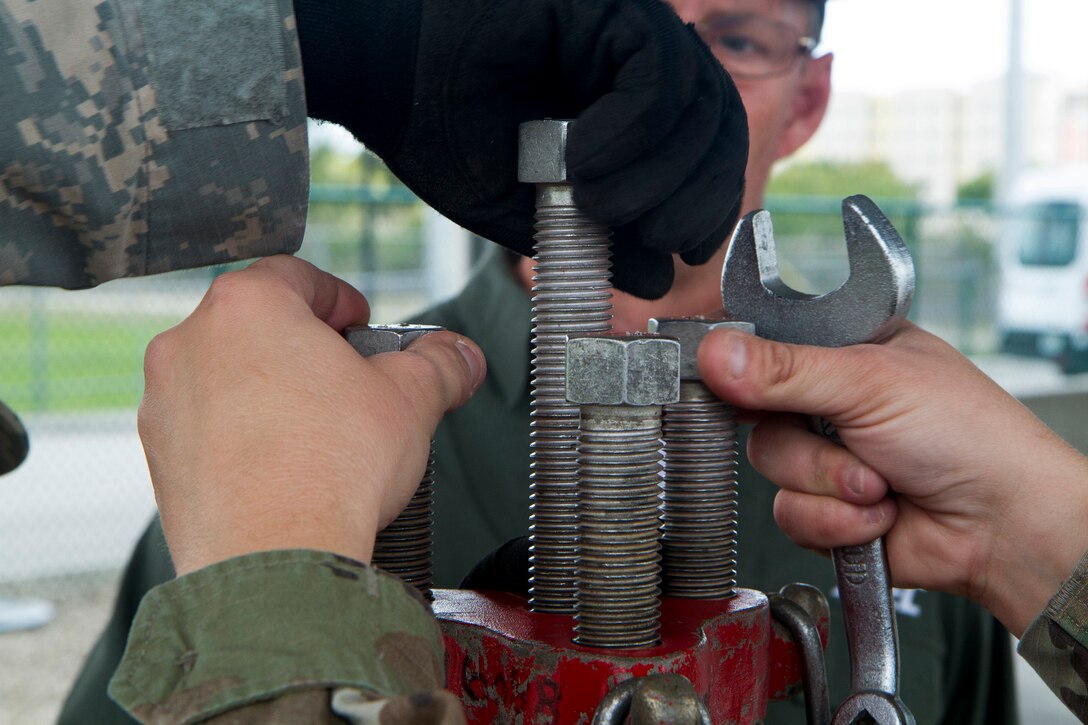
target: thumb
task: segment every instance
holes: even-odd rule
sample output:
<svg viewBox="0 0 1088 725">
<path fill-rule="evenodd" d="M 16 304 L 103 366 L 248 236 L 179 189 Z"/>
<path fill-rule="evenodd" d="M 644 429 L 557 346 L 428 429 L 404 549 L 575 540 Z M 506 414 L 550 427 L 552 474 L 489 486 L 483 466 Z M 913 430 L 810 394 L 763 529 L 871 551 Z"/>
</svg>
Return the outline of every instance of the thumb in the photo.
<svg viewBox="0 0 1088 725">
<path fill-rule="evenodd" d="M 720 397 L 739 407 L 755 410 L 782 411 L 833 418 L 856 407 L 877 392 L 866 383 L 876 378 L 877 356 L 873 354 L 878 346 L 862 345 L 845 348 L 825 348 L 775 342 L 734 330 L 714 330 L 703 340 L 698 352 L 698 364 L 705 383 Z"/>
<path fill-rule="evenodd" d="M 443 331 L 425 335 L 414 341 L 401 353 L 375 355 L 370 360 L 417 404 L 417 411 L 433 429 L 445 412 L 455 409 L 467 402 L 482 383 L 486 374 L 486 363 L 483 353 L 477 345 L 466 337 L 450 332 Z"/>
</svg>

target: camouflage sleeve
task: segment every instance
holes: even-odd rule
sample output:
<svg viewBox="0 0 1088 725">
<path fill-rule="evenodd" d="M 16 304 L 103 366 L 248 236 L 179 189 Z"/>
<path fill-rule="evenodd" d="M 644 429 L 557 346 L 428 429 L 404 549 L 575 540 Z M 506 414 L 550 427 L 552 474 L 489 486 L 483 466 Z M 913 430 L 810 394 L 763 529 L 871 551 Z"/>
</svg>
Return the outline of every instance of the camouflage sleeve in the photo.
<svg viewBox="0 0 1088 725">
<path fill-rule="evenodd" d="M 225 561 L 153 588 L 140 605 L 121 664 L 110 683 L 110 696 L 140 721 L 152 723 L 349 722 L 368 725 L 461 725 L 464 713 L 453 695 L 440 689 L 444 685 L 442 635 L 425 601 L 396 578 L 354 561 L 323 552 L 294 550 L 259 553 Z"/>
<path fill-rule="evenodd" d="M 301 241 L 308 197 L 308 161 L 305 100 L 292 0 L 202 0 L 198 4 L 168 0 L 0 0 L 0 247 L 0 283 L 86 288 L 117 277 L 143 275 L 297 250 Z"/>
<path fill-rule="evenodd" d="M 1083 722 L 1088 723 L 1088 553 L 1043 610 L 1025 632 L 1017 649 L 1067 707 Z"/>
</svg>

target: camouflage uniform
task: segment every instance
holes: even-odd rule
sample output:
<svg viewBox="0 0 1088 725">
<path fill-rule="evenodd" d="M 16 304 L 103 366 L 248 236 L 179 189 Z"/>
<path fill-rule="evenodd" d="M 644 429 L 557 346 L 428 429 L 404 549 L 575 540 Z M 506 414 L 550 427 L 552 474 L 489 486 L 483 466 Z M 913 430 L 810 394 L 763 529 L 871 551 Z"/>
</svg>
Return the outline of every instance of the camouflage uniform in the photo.
<svg viewBox="0 0 1088 725">
<path fill-rule="evenodd" d="M 0 283 L 86 288 L 117 277 L 144 275 L 296 250 L 301 242 L 308 197 L 306 110 L 300 57 L 291 0 L 203 0 L 197 4 L 167 0 L 105 0 L 77 4 L 66 0 L 0 0 L 0 229 Z"/>
<path fill-rule="evenodd" d="M 425 601 L 397 579 L 350 559 L 316 551 L 292 550 L 259 553 L 224 561 L 154 588 L 141 602 L 124 657 L 110 685 L 110 695 L 142 722 L 318 723 L 351 722 L 366 725 L 462 725 L 465 721 L 460 704 L 450 693 L 439 689 L 444 684 L 442 635 Z"/>
<path fill-rule="evenodd" d="M 1024 633 L 1018 648 L 1019 653 L 1027 660 L 1064 704 L 1083 722 L 1088 723 L 1088 555 L 1086 555 L 1045 608 Z"/>
</svg>

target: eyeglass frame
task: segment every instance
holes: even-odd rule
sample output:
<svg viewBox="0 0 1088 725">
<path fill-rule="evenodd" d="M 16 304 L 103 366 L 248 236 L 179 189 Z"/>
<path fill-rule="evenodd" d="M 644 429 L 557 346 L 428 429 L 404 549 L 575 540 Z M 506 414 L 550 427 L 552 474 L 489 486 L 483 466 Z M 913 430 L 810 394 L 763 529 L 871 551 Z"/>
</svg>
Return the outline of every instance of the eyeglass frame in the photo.
<svg viewBox="0 0 1088 725">
<path fill-rule="evenodd" d="M 794 66 L 799 58 L 810 57 L 818 44 L 817 38 L 811 35 L 800 35 L 795 38 L 796 44 L 794 54 L 789 56 L 781 67 L 765 73 L 752 73 L 738 72 L 728 67 L 726 63 L 717 58 L 713 45 L 707 42 L 704 31 L 707 23 L 694 23 L 692 27 L 711 52 L 733 78 L 745 80 L 759 80 L 776 77 L 788 73 Z M 796 31 L 788 23 L 754 14 L 730 14 L 719 16 L 720 19 L 737 20 L 755 20 L 779 27 L 788 29 L 791 34 Z"/>
</svg>

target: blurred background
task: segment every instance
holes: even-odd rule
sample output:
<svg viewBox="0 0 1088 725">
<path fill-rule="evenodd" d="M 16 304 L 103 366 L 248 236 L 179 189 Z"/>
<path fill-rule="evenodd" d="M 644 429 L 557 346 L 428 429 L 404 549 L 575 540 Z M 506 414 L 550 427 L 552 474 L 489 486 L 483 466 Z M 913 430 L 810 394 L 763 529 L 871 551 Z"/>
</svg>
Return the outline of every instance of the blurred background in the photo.
<svg viewBox="0 0 1088 725">
<path fill-rule="evenodd" d="M 1088 23 L 1088 4 L 1059 0 L 831 0 L 821 50 L 835 53 L 833 98 L 828 116 L 813 142 L 777 171 L 768 196 L 786 282 L 810 292 L 830 291 L 847 278 L 839 205 L 844 196 L 863 192 L 878 201 L 911 246 L 920 277 L 912 317 L 966 353 L 1084 451 L 1088 435 L 1083 424 L 1088 390 L 1088 305 L 1088 79 L 1081 36 Z M 152 514 L 154 502 L 135 426 L 135 410 L 142 392 L 142 352 L 152 336 L 183 319 L 224 267 L 109 283 L 89 292 L 0 287 L 0 398 L 20 414 L 31 432 L 31 455 L 22 468 L 0 479 L 0 599 L 34 604 L 43 627 L 0 635 L 0 723 L 50 722 L 81 660 L 107 616 L 120 566 Z M 366 291 L 377 321 L 395 321 L 458 292 L 486 245 L 427 209 L 341 128 L 311 125 L 312 173 L 311 211 L 301 256 Z M 1074 722 L 1026 671 L 1022 679 L 1025 723 Z"/>
</svg>

